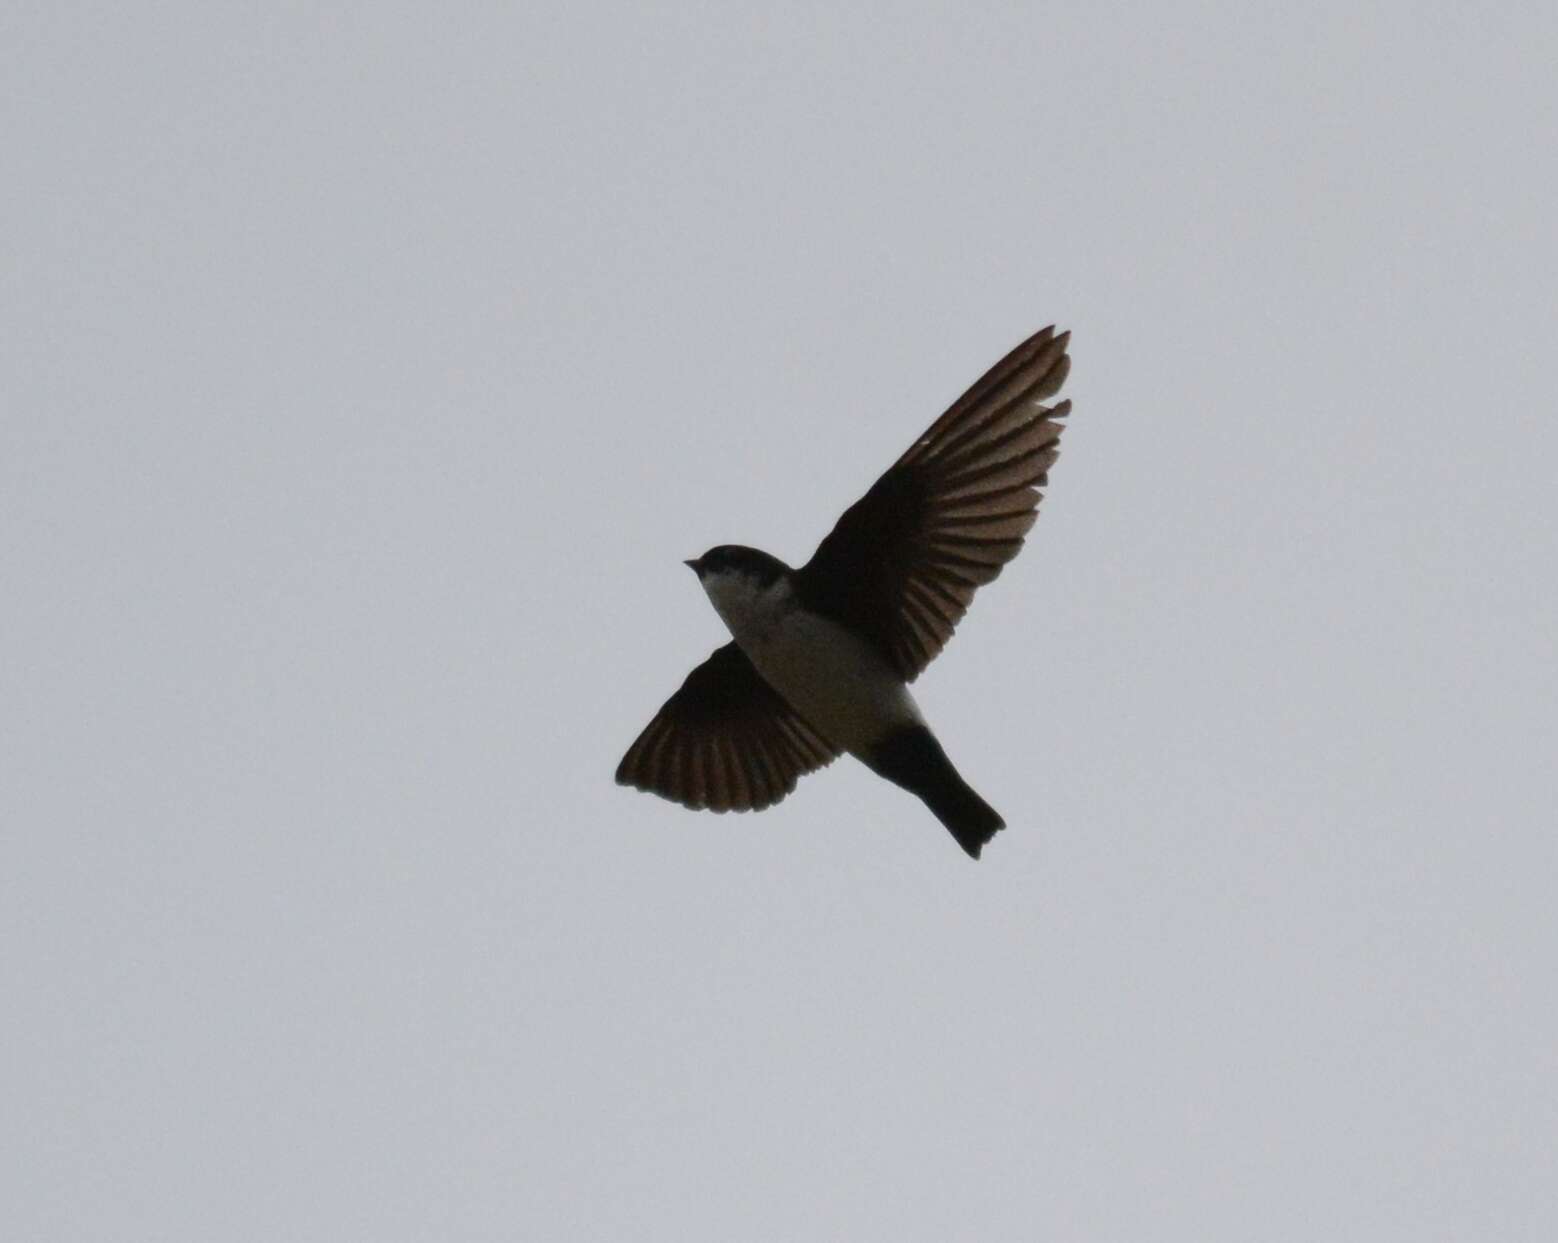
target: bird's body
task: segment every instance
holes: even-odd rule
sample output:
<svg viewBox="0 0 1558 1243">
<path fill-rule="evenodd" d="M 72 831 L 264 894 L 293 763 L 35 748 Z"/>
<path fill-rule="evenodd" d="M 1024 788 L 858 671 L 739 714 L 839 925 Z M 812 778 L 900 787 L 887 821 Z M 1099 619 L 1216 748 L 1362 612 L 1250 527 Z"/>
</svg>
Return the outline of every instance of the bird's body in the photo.
<svg viewBox="0 0 1558 1243">
<path fill-rule="evenodd" d="M 907 686 L 950 637 L 978 586 L 992 580 L 1020 548 L 1035 511 L 1069 402 L 1046 408 L 1039 401 L 1058 390 L 1069 368 L 1065 336 L 1046 329 L 1013 350 L 950 408 L 841 519 L 807 564 L 795 570 L 765 552 L 723 544 L 689 563 L 734 639 L 693 671 L 625 755 L 616 779 L 696 808 L 755 811 L 782 799 L 802 775 L 847 752 L 887 779 L 919 796 L 973 858 L 1005 822 L 958 774 L 925 721 Z"/>
<path fill-rule="evenodd" d="M 860 756 L 894 729 L 924 722 L 908 687 L 882 655 L 843 626 L 804 607 L 793 586 L 793 572 L 788 571 L 765 585 L 739 573 L 712 573 L 701 577 L 706 593 L 735 640 L 762 677 L 826 737 L 844 751 Z"/>
</svg>

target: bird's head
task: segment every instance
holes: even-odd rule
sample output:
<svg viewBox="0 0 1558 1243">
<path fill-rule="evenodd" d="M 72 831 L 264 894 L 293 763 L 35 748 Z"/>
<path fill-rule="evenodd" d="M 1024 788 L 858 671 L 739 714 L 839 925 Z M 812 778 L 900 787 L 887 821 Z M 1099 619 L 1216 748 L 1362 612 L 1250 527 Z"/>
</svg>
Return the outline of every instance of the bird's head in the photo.
<svg viewBox="0 0 1558 1243">
<path fill-rule="evenodd" d="M 759 588 L 766 588 L 782 577 L 790 573 L 789 567 L 775 557 L 756 549 L 738 545 L 719 545 L 709 550 L 700 557 L 685 562 L 705 584 L 713 577 L 746 579 Z"/>
<path fill-rule="evenodd" d="M 745 609 L 760 597 L 773 591 L 778 585 L 786 583 L 791 572 L 788 566 L 771 555 L 749 547 L 737 545 L 722 545 L 712 548 L 699 557 L 685 562 L 698 576 L 701 584 L 718 610 L 723 614 L 729 609 Z"/>
</svg>

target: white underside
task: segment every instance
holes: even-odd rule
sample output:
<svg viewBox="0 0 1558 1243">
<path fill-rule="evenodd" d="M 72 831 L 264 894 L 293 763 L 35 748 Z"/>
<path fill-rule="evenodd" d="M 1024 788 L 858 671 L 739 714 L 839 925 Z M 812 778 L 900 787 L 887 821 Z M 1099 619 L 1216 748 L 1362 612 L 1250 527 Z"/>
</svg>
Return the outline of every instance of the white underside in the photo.
<svg viewBox="0 0 1558 1243">
<path fill-rule="evenodd" d="M 857 755 L 898 726 L 925 723 L 906 685 L 877 651 L 830 620 L 800 608 L 784 578 L 759 591 L 751 581 L 737 575 L 710 575 L 702 581 L 708 595 L 735 639 L 765 679 L 831 743 Z"/>
</svg>

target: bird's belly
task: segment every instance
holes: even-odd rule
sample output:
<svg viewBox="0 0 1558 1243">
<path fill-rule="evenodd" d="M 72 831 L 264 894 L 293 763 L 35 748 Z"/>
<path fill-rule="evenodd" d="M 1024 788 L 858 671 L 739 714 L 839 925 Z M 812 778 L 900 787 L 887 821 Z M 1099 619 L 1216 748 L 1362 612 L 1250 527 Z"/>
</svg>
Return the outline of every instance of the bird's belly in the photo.
<svg viewBox="0 0 1558 1243">
<path fill-rule="evenodd" d="M 803 717 L 837 746 L 854 753 L 868 748 L 896 727 L 924 722 L 908 688 L 876 650 L 828 620 L 793 610 L 776 623 L 735 638 L 761 674 Z"/>
</svg>

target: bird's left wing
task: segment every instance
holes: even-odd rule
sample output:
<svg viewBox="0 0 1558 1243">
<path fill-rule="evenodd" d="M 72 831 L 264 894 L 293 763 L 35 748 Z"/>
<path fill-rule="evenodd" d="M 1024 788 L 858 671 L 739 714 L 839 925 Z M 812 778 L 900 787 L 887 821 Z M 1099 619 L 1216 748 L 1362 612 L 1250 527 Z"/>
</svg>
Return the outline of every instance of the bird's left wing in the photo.
<svg viewBox="0 0 1558 1243">
<path fill-rule="evenodd" d="M 634 742 L 617 768 L 616 781 L 698 810 L 729 811 L 761 810 L 782 800 L 795 786 L 800 776 L 830 763 L 841 752 L 825 740 L 765 681 L 733 641 L 720 648 L 693 670 Z"/>
<path fill-rule="evenodd" d="M 1069 400 L 1048 407 L 1041 402 L 1059 389 L 1069 371 L 1068 335 L 1046 328 L 1014 348 L 955 402 L 841 518 L 796 577 L 801 601 L 869 640 L 906 680 L 913 680 L 948 641 L 979 586 L 992 581 L 1019 550 L 1036 517 L 1041 488 L 1058 453 L 1061 420 L 1070 410 Z"/>
</svg>

